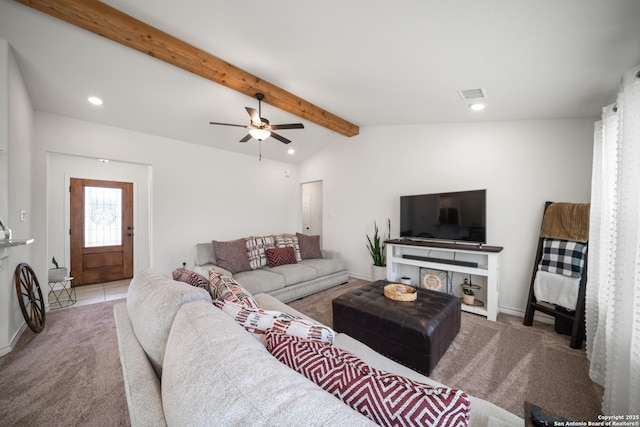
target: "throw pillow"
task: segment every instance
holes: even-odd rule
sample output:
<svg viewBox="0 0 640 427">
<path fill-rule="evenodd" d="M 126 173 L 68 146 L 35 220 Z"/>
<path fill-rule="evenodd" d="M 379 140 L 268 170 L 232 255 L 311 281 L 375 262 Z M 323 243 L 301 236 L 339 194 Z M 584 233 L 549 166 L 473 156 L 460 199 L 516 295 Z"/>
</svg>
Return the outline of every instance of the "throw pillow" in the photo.
<svg viewBox="0 0 640 427">
<path fill-rule="evenodd" d="M 209 270 L 210 284 L 210 289 L 211 297 L 215 300 L 220 299 L 232 302 L 245 307 L 259 308 L 259 304 L 255 300 L 251 294 L 240 284 L 232 278 L 227 276 L 221 275 L 212 269 Z"/>
<path fill-rule="evenodd" d="M 297 236 L 293 235 L 285 234 L 281 234 L 283 235 L 278 235 L 274 236 L 275 242 L 275 247 L 278 248 L 291 247 L 293 248 L 298 262 L 302 261 L 300 251 L 299 244 Z"/>
<path fill-rule="evenodd" d="M 582 274 L 587 246 L 585 244 L 573 241 L 553 239 L 544 239 L 542 258 L 539 265 L 539 270 L 541 270 L 576 278 L 580 278 Z"/>
<path fill-rule="evenodd" d="M 253 270 L 266 266 L 268 262 L 265 251 L 266 248 L 271 248 L 275 247 L 275 241 L 273 237 L 274 236 L 254 237 L 253 236 L 245 239 L 247 252 L 250 268 Z"/>
<path fill-rule="evenodd" d="M 248 307 L 244 307 L 231 301 L 218 299 L 213 303 L 224 312 L 233 318 L 236 322 L 242 326 L 256 338 L 260 340 L 265 333 L 272 330 L 282 334 L 296 337 L 301 339 L 332 344 L 335 337 L 335 332 L 330 328 L 321 324 L 317 324 L 283 312 Z"/>
<path fill-rule="evenodd" d="M 296 264 L 297 262 L 293 247 L 285 247 L 283 248 L 269 248 L 265 250 L 268 262 L 269 267 L 274 267 L 289 264 Z"/>
<path fill-rule="evenodd" d="M 199 274 L 190 270 L 183 268 L 177 268 L 172 272 L 172 276 L 174 280 L 184 282 L 196 287 L 204 289 L 208 292 L 210 292 L 210 282 L 206 278 Z"/>
<path fill-rule="evenodd" d="M 244 239 L 236 239 L 238 240 L 224 242 L 212 241 L 213 246 L 217 263 L 223 269 L 227 270 L 233 274 L 239 272 L 251 270 L 248 259 L 246 245 Z"/>
<path fill-rule="evenodd" d="M 354 409 L 380 425 L 427 426 L 467 426 L 469 421 L 470 401 L 467 395 L 459 390 L 441 387 L 434 387 L 373 368 L 351 353 L 326 344 L 302 340 L 270 331 L 267 335 L 267 348 L 277 359 L 303 375 Z"/>
<path fill-rule="evenodd" d="M 303 259 L 313 259 L 322 258 L 322 255 L 320 247 L 320 235 L 306 235 L 299 233 L 295 233 L 298 239 L 301 257 Z"/>
</svg>

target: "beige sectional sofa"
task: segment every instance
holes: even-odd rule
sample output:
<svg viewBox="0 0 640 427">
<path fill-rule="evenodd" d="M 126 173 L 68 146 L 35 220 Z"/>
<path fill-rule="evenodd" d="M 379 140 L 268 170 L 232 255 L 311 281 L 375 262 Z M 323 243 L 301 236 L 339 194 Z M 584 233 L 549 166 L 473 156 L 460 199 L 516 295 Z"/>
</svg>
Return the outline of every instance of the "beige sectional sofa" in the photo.
<svg viewBox="0 0 640 427">
<path fill-rule="evenodd" d="M 327 250 L 321 250 L 322 258 L 304 259 L 294 264 L 283 265 L 271 268 L 267 266 L 253 270 L 232 273 L 218 265 L 215 252 L 211 242 L 196 244 L 193 270 L 206 278 L 209 278 L 209 269 L 212 268 L 224 275 L 231 277 L 243 285 L 251 294 L 267 293 L 286 303 L 337 285 L 348 282 L 347 264 L 337 251 Z"/>
<path fill-rule="evenodd" d="M 259 340 L 255 339 L 231 318 L 213 305 L 208 292 L 181 282 L 177 282 L 157 272 L 146 271 L 135 276 L 129 288 L 127 300 L 116 304 L 114 308 L 121 362 L 130 417 L 132 426 L 200 426 L 211 425 L 294 426 L 346 426 L 373 425 L 372 422 L 273 357 Z M 334 345 L 355 354 L 373 367 L 408 377 L 414 380 L 438 386 L 435 382 L 378 354 L 363 344 L 344 334 L 337 334 Z M 471 397 L 470 426 L 486 426 L 523 425 L 522 419 L 486 401 Z M 309 319 L 268 294 L 259 294 L 253 296 L 263 309 L 282 311 Z"/>
</svg>

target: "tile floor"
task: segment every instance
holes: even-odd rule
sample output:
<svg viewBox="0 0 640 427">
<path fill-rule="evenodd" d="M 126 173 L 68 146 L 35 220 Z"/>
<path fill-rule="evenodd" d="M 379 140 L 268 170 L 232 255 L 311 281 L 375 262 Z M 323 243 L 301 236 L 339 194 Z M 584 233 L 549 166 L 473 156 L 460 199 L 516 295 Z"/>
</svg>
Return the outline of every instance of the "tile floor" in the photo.
<svg viewBox="0 0 640 427">
<path fill-rule="evenodd" d="M 79 306 L 99 303 L 119 299 L 126 298 L 126 296 L 131 279 L 98 284 L 79 286 L 75 287 L 76 303 L 65 307 L 65 303 L 62 296 L 60 299 L 62 303 L 62 308 Z M 56 303 L 53 294 L 49 293 L 48 297 L 51 310 L 61 308 Z"/>
</svg>

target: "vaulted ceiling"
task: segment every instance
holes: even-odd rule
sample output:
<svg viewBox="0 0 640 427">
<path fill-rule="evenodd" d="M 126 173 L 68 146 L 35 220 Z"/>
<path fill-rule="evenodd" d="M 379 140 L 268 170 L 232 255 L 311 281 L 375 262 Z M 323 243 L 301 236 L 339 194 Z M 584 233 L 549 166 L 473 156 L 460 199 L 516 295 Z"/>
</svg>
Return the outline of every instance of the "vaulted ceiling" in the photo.
<svg viewBox="0 0 640 427">
<path fill-rule="evenodd" d="M 613 100 L 622 71 L 640 63 L 640 2 L 636 0 L 565 0 L 559 2 L 532 0 L 460 0 L 445 2 L 437 0 L 370 0 L 299 2 L 291 0 L 255 1 L 186 0 L 169 2 L 145 0 L 109 0 L 104 3 L 286 91 L 360 128 L 428 123 L 597 117 L 602 107 Z M 11 44 L 36 109 L 40 110 L 252 155 L 257 153 L 257 144 L 236 142 L 246 134 L 243 129 L 210 126 L 209 121 L 248 124 L 245 106 L 258 107 L 253 98 L 11 0 L 0 0 L 0 37 Z M 293 143 L 288 147 L 272 139 L 263 143 L 263 157 L 290 162 L 302 161 L 327 144 L 349 143 L 350 138 L 270 105 L 263 105 L 263 115 L 273 123 L 304 122 L 306 129 L 282 131 Z M 456 91 L 478 88 L 485 90 L 487 108 L 479 113 L 472 112 Z M 85 102 L 89 95 L 101 96 L 106 103 L 98 109 Z M 289 147 L 297 150 L 293 157 L 286 154 Z"/>
</svg>

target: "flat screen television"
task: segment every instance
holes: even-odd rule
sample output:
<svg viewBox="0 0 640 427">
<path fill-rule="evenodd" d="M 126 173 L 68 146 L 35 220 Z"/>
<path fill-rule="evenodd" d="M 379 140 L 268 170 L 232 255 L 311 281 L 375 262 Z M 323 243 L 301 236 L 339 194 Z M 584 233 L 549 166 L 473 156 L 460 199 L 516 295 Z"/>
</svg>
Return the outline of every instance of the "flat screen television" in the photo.
<svg viewBox="0 0 640 427">
<path fill-rule="evenodd" d="M 482 244 L 486 243 L 486 190 L 475 190 L 454 192 L 400 196 L 400 237 L 414 239 L 465 242 Z"/>
</svg>

